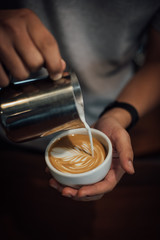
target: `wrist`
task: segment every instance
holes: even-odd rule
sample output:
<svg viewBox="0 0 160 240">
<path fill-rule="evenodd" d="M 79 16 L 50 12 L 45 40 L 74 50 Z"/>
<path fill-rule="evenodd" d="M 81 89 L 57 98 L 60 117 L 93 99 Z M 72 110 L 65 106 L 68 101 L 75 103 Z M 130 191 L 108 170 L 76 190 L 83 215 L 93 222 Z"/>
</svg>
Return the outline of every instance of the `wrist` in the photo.
<svg viewBox="0 0 160 240">
<path fill-rule="evenodd" d="M 104 116 L 105 117 L 113 117 L 120 123 L 122 127 L 126 128 L 128 130 L 133 127 L 136 123 L 138 121 L 139 117 L 137 110 L 131 104 L 123 102 L 113 101 L 115 102 L 110 103 L 104 110 L 101 114 L 100 117 Z"/>
<path fill-rule="evenodd" d="M 125 110 L 120 108 L 114 108 L 104 113 L 102 117 L 105 117 L 103 118 L 108 117 L 106 118 L 111 117 L 117 120 L 123 128 L 127 128 L 130 125 L 131 121 L 131 117 L 129 113 Z"/>
</svg>

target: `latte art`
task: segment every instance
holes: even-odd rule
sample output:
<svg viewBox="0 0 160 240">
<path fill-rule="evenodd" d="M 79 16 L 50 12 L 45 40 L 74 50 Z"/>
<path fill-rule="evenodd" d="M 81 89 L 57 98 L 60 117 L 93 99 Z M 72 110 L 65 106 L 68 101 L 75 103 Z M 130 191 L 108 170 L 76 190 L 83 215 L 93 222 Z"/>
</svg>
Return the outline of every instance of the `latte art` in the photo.
<svg viewBox="0 0 160 240">
<path fill-rule="evenodd" d="M 90 142 L 88 135 L 76 134 L 72 134 L 74 135 L 69 135 L 61 138 L 55 141 L 51 146 L 49 150 L 49 158 L 52 165 L 58 170 L 62 172 L 76 174 L 86 172 L 95 168 L 101 164 L 104 160 L 106 156 L 106 152 L 104 147 L 103 146 L 97 139 L 93 138 L 94 153 L 93 157 L 91 153 Z"/>
</svg>

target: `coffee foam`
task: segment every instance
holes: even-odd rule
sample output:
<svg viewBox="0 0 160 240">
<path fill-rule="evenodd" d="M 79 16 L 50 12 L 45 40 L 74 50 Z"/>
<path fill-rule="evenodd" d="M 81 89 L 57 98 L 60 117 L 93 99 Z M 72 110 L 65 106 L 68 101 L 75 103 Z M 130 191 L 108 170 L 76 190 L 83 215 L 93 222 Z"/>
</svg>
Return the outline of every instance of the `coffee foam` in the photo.
<svg viewBox="0 0 160 240">
<path fill-rule="evenodd" d="M 51 146 L 49 150 L 49 158 L 52 165 L 58 170 L 62 172 L 70 173 L 74 173 L 73 174 L 86 172 L 95 168 L 101 164 L 104 160 L 106 156 L 106 151 L 102 144 L 97 140 L 98 139 L 93 138 L 94 151 L 94 155 L 93 157 L 91 153 L 90 142 L 88 135 L 78 134 L 72 134 L 74 135 L 69 135 L 56 140 Z"/>
</svg>

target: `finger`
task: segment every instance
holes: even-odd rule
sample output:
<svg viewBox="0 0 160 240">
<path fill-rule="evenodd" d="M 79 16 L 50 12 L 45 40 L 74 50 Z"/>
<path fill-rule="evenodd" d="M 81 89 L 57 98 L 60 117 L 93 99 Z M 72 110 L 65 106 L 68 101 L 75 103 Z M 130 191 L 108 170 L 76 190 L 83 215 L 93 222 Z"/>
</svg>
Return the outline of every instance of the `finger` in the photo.
<svg viewBox="0 0 160 240">
<path fill-rule="evenodd" d="M 59 183 L 53 178 L 52 177 L 49 181 L 49 185 L 53 188 L 57 190 L 61 193 L 64 187 L 63 185 Z"/>
<path fill-rule="evenodd" d="M 113 190 L 113 189 L 119 181 L 123 175 L 124 174 L 124 170 L 120 167 L 115 170 L 116 169 L 111 169 L 108 173 L 104 180 L 95 184 L 89 186 L 85 186 L 80 189 L 79 190 L 77 196 L 77 197 L 82 198 L 87 196 L 91 196 L 103 194 L 109 192 Z"/>
<path fill-rule="evenodd" d="M 14 41 L 14 46 L 16 50 L 21 58 L 23 62 L 31 72 L 35 72 L 36 71 L 41 67 L 43 66 L 44 62 L 43 56 L 42 55 L 36 46 L 31 39 L 26 31 L 26 29 L 21 30 L 21 35 L 16 34 Z"/>
<path fill-rule="evenodd" d="M 62 195 L 63 196 L 68 197 L 72 197 L 76 196 L 77 192 L 78 192 L 77 189 L 72 188 L 64 186 L 58 182 L 53 178 L 51 180 L 50 178 L 49 184 L 51 187 L 59 191 Z"/>
<path fill-rule="evenodd" d="M 38 18 L 34 18 L 34 20 L 31 25 L 29 23 L 28 28 L 28 30 L 31 37 L 33 41 L 41 53 L 44 59 L 45 63 L 45 65 L 51 77 L 56 80 L 61 77 L 62 77 L 62 73 L 64 70 L 64 65 L 62 61 L 62 57 L 61 57 L 57 42 L 56 41 L 54 37 L 51 34 L 44 26 L 40 21 Z M 38 29 L 36 32 L 35 29 Z"/>
<path fill-rule="evenodd" d="M 135 171 L 133 165 L 133 152 L 131 144 L 131 142 L 128 132 L 123 129 L 119 129 L 116 133 L 112 135 L 112 139 L 113 145 L 119 155 L 120 161 L 120 163 L 123 169 L 127 172 L 131 174 L 133 174 Z"/>
<path fill-rule="evenodd" d="M 61 60 L 62 68 L 63 72 L 66 68 L 66 63 L 62 58 Z"/>
<path fill-rule="evenodd" d="M 0 87 L 6 87 L 9 83 L 9 79 L 1 63 L 0 64 Z"/>
<path fill-rule="evenodd" d="M 22 61 L 13 47 L 11 42 L 7 41 L 10 39 L 5 39 L 5 41 L 4 41 L 6 44 L 0 46 L 0 50 L 1 60 L 4 65 L 11 74 L 12 76 L 18 80 L 22 80 L 28 77 L 29 76 L 29 72 L 27 68 L 24 65 Z"/>
<path fill-rule="evenodd" d="M 84 202 L 92 201 L 96 201 L 101 199 L 104 195 L 105 194 L 100 194 L 98 195 L 92 196 L 78 197 L 73 197 L 73 200 L 80 201 L 86 201 Z"/>
<path fill-rule="evenodd" d="M 50 174 L 50 171 L 48 167 L 45 168 L 45 173 Z"/>
<path fill-rule="evenodd" d="M 68 197 L 76 197 L 76 196 L 78 192 L 78 190 L 74 188 L 69 187 L 65 187 L 64 189 L 63 187 L 62 194 L 63 196 Z"/>
</svg>

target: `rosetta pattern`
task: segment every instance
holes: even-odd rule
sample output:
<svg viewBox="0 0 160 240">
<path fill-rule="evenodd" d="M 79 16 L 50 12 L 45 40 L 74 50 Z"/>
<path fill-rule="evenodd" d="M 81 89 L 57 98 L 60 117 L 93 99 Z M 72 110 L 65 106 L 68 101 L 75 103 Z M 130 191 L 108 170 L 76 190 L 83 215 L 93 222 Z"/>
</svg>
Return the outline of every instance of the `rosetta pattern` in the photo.
<svg viewBox="0 0 160 240">
<path fill-rule="evenodd" d="M 78 138 L 76 134 L 71 136 L 63 137 L 62 139 L 56 142 L 51 146 L 50 153 L 50 160 L 53 166 L 57 169 L 62 172 L 76 174 L 86 172 L 91 170 L 95 168 L 101 164 L 104 160 L 106 154 L 103 146 L 100 142 L 93 138 L 94 152 L 94 157 L 90 152 L 90 143 L 87 135 L 79 135 Z"/>
</svg>

